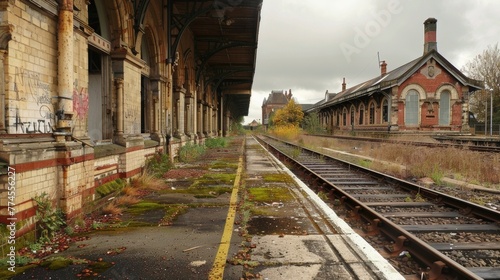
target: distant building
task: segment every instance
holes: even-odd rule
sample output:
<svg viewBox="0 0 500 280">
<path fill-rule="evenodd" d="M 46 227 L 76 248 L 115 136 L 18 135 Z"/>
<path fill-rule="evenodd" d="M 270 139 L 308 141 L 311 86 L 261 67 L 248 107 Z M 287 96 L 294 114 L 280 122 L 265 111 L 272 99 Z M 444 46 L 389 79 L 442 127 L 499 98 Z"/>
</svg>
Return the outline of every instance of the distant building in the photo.
<svg viewBox="0 0 500 280">
<path fill-rule="evenodd" d="M 272 113 L 286 106 L 293 96 L 290 88 L 289 91 L 281 90 L 272 90 L 268 97 L 263 99 L 262 110 L 262 124 L 267 126 L 269 122 L 269 118 L 271 117 Z"/>
<path fill-rule="evenodd" d="M 254 130 L 260 127 L 261 125 L 262 124 L 255 120 L 253 120 L 253 121 L 249 123 L 249 124 L 244 127 L 245 129 Z"/>
<path fill-rule="evenodd" d="M 319 101 L 305 113 L 318 112 L 322 124 L 327 131 L 339 130 L 343 131 L 356 130 L 384 130 L 414 132 L 428 131 L 433 132 L 457 132 L 466 133 L 470 132 L 469 123 L 469 95 L 484 87 L 482 82 L 468 78 L 456 68 L 437 51 L 436 31 L 437 19 L 429 18 L 424 23 L 424 48 L 423 55 L 391 71 L 387 71 L 387 63 L 383 60 L 380 65 L 381 72 L 378 76 L 347 89 L 344 78 L 341 91 L 334 95 L 327 92 L 324 100 Z"/>
</svg>

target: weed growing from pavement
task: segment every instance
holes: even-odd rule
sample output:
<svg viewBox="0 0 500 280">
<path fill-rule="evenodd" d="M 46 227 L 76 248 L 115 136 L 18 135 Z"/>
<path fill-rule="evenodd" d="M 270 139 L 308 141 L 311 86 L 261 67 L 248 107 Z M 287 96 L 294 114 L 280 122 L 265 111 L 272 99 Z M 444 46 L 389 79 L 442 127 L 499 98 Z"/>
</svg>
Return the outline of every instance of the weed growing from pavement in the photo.
<svg viewBox="0 0 500 280">
<path fill-rule="evenodd" d="M 223 148 L 228 146 L 228 141 L 226 138 L 222 137 L 217 137 L 215 138 L 209 138 L 205 140 L 205 146 L 210 149 L 215 148 Z"/>
<path fill-rule="evenodd" d="M 289 175 L 281 173 L 270 173 L 268 174 L 264 174 L 263 176 L 263 180 L 266 182 L 284 182 L 284 183 L 293 181 L 290 177 Z"/>
<path fill-rule="evenodd" d="M 213 173 L 211 174 L 209 173 L 204 175 L 200 178 L 196 179 L 193 183 L 189 188 L 199 188 L 205 186 L 203 185 L 208 185 L 208 186 L 225 184 L 228 185 L 232 185 L 236 177 L 236 174 L 232 173 Z"/>
<path fill-rule="evenodd" d="M 176 218 L 180 215 L 186 213 L 189 206 L 184 204 L 170 204 L 165 206 L 165 214 L 161 221 L 160 221 L 159 225 L 165 226 L 166 225 L 171 225 Z"/>
<path fill-rule="evenodd" d="M 112 215 L 117 216 L 122 214 L 123 210 L 122 208 L 118 206 L 113 202 L 106 205 L 102 208 L 102 214 L 107 215 Z"/>
<path fill-rule="evenodd" d="M 194 144 L 190 142 L 188 142 L 178 150 L 178 158 L 180 162 L 188 163 L 193 162 L 195 161 L 205 153 L 206 149 L 207 148 L 203 145 Z"/>
<path fill-rule="evenodd" d="M 213 198 L 217 197 L 222 194 L 226 193 L 230 193 L 232 189 L 231 187 L 223 186 L 218 186 L 214 187 L 201 187 L 193 188 L 171 189 L 165 189 L 160 191 L 159 193 L 165 194 L 172 193 L 178 193 L 191 194 L 196 198 Z"/>
<path fill-rule="evenodd" d="M 73 264 L 73 260 L 68 258 L 57 256 L 56 257 L 52 257 L 48 258 L 41 263 L 40 266 L 45 267 L 50 270 L 56 270 L 61 269 Z"/>
<path fill-rule="evenodd" d="M 63 213 L 60 208 L 54 209 L 52 205 L 52 201 L 49 199 L 48 194 L 44 192 L 40 195 L 33 198 L 37 205 L 36 212 L 36 225 L 37 229 L 40 233 L 38 242 L 45 243 L 50 242 L 53 237 L 55 236 L 56 232 L 60 230 L 62 226 L 66 225 L 64 218 Z"/>
<path fill-rule="evenodd" d="M 279 187 L 254 187 L 248 189 L 249 195 L 251 200 L 255 202 L 263 202 L 268 203 L 289 201 L 293 200 L 293 197 L 287 188 Z"/>
<path fill-rule="evenodd" d="M 139 215 L 144 213 L 148 211 L 164 208 L 166 206 L 155 202 L 142 201 L 138 203 L 131 206 L 127 209 L 127 213 L 129 213 L 133 215 Z"/>
<path fill-rule="evenodd" d="M 209 167 L 209 169 L 231 169 L 236 170 L 238 167 L 238 163 L 233 163 L 225 161 L 216 161 L 212 163 L 211 163 Z"/>
<path fill-rule="evenodd" d="M 248 224 L 253 214 L 255 208 L 255 204 L 252 200 L 251 196 L 245 183 L 240 186 L 239 199 L 239 204 L 237 209 L 238 219 L 235 224 L 239 226 L 239 235 L 245 239 L 241 242 L 240 249 L 237 254 L 233 255 L 229 260 L 228 258 L 228 263 L 235 265 L 240 265 L 244 266 L 245 270 L 248 270 L 258 266 L 260 262 L 251 261 L 251 252 L 255 245 L 251 243 L 252 239 L 252 236 L 248 234 Z M 251 272 L 246 271 L 245 274 L 249 274 Z"/>
<path fill-rule="evenodd" d="M 162 178 L 165 173 L 174 167 L 174 165 L 171 161 L 168 154 L 155 154 L 152 158 L 148 159 L 145 164 L 145 169 L 147 173 L 149 173 L 158 178 Z"/>
</svg>

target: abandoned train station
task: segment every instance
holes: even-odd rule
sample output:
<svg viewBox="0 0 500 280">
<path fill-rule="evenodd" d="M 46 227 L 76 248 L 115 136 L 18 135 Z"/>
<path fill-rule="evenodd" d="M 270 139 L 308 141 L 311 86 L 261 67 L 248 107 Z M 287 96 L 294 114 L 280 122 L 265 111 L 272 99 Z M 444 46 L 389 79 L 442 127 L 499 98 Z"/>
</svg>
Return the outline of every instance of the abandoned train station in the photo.
<svg viewBox="0 0 500 280">
<path fill-rule="evenodd" d="M 323 127 L 330 133 L 337 131 L 396 131 L 406 133 L 469 133 L 469 98 L 474 92 L 483 88 L 483 82 L 468 78 L 437 51 L 437 20 L 432 17 L 424 21 L 424 46 L 423 55 L 388 72 L 389 64 L 382 60 L 380 64 L 380 74 L 372 79 L 348 88 L 344 77 L 341 91 L 334 93 L 325 92 L 325 97 L 306 111 L 306 113 L 317 112 Z"/>
<path fill-rule="evenodd" d="M 16 171 L 15 218 L 24 221 L 18 235 L 33 228 L 35 210 L 32 198 L 46 192 L 70 218 L 80 214 L 84 205 L 94 200 L 96 186 L 120 178 L 129 178 L 140 173 L 147 159 L 158 153 L 167 153 L 173 158 L 179 148 L 187 143 L 202 143 L 208 138 L 226 136 L 234 123 L 248 112 L 255 67 L 262 0 L 235 1 L 171 0 L 11 0 L 0 2 L 0 109 L 0 157 L 3 167 Z M 5 224 L 9 216 L 6 195 L 2 195 L 0 202 L 0 218 Z M 8 183 L 2 174 L 2 191 L 7 192 Z"/>
</svg>

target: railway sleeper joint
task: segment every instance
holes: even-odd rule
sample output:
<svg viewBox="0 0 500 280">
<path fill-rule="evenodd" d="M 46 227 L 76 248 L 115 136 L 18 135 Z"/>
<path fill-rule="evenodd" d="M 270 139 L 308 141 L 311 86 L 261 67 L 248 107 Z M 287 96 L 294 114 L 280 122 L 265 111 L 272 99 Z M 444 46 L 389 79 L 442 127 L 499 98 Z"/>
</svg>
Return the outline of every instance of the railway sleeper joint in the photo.
<svg viewBox="0 0 500 280">
<path fill-rule="evenodd" d="M 386 251 L 388 251 L 392 257 L 399 256 L 403 250 L 404 250 L 407 239 L 405 236 L 398 236 L 394 243 L 390 245 L 385 247 Z"/>
<path fill-rule="evenodd" d="M 360 214 L 361 206 L 358 205 L 354 207 L 350 212 L 350 217 L 356 219 L 360 219 Z"/>
<path fill-rule="evenodd" d="M 364 229 L 365 234 L 370 235 L 376 235 L 380 234 L 379 226 L 380 222 L 380 219 L 373 219 L 372 223 L 368 223 Z"/>
<path fill-rule="evenodd" d="M 448 280 L 455 279 L 457 278 L 446 274 L 446 271 L 445 273 L 447 267 L 445 263 L 441 261 L 434 261 L 436 262 L 432 263 L 430 268 L 428 268 L 428 272 L 422 273 L 422 275 L 421 279 L 430 280 Z"/>
</svg>

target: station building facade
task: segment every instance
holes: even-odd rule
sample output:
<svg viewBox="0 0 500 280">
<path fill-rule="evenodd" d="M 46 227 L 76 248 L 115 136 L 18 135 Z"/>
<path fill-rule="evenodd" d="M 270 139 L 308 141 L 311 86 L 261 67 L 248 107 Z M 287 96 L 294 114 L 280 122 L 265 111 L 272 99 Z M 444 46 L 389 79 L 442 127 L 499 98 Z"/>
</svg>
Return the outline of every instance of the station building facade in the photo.
<svg viewBox="0 0 500 280">
<path fill-rule="evenodd" d="M 262 123 L 264 126 L 268 126 L 273 113 L 282 108 L 285 107 L 292 98 L 292 93 L 291 89 L 287 91 L 285 90 L 272 90 L 268 97 L 264 99 L 261 107 L 262 111 Z"/>
<path fill-rule="evenodd" d="M 342 86 L 342 90 L 334 94 L 325 94 L 325 99 L 317 103 L 305 113 L 317 112 L 324 128 L 328 131 L 385 131 L 422 132 L 470 133 L 468 97 L 483 87 L 482 82 L 468 78 L 456 68 L 437 51 L 436 31 L 437 19 L 429 18 L 424 23 L 424 51 L 422 56 L 392 70 L 387 72 L 387 64 L 383 60 L 380 65 L 381 72 L 379 76 L 352 87 L 346 87 L 345 78 Z"/>
<path fill-rule="evenodd" d="M 2 170 L 0 192 L 0 222 L 7 223 L 12 216 L 23 222 L 18 229 L 19 235 L 33 228 L 35 212 L 33 198 L 45 192 L 70 219 L 81 214 L 85 205 L 89 205 L 95 198 L 95 187 L 119 178 L 129 178 L 142 172 L 147 159 L 156 153 L 168 153 L 173 159 L 179 148 L 188 142 L 203 143 L 207 138 L 227 135 L 232 122 L 247 114 L 255 68 L 258 29 L 262 0 L 236 1 L 134 0 L 5 0 L 0 2 L 0 163 Z M 8 189 L 15 172 L 15 195 L 7 197 Z M 8 211 L 9 201 L 15 206 L 15 214 Z"/>
</svg>

